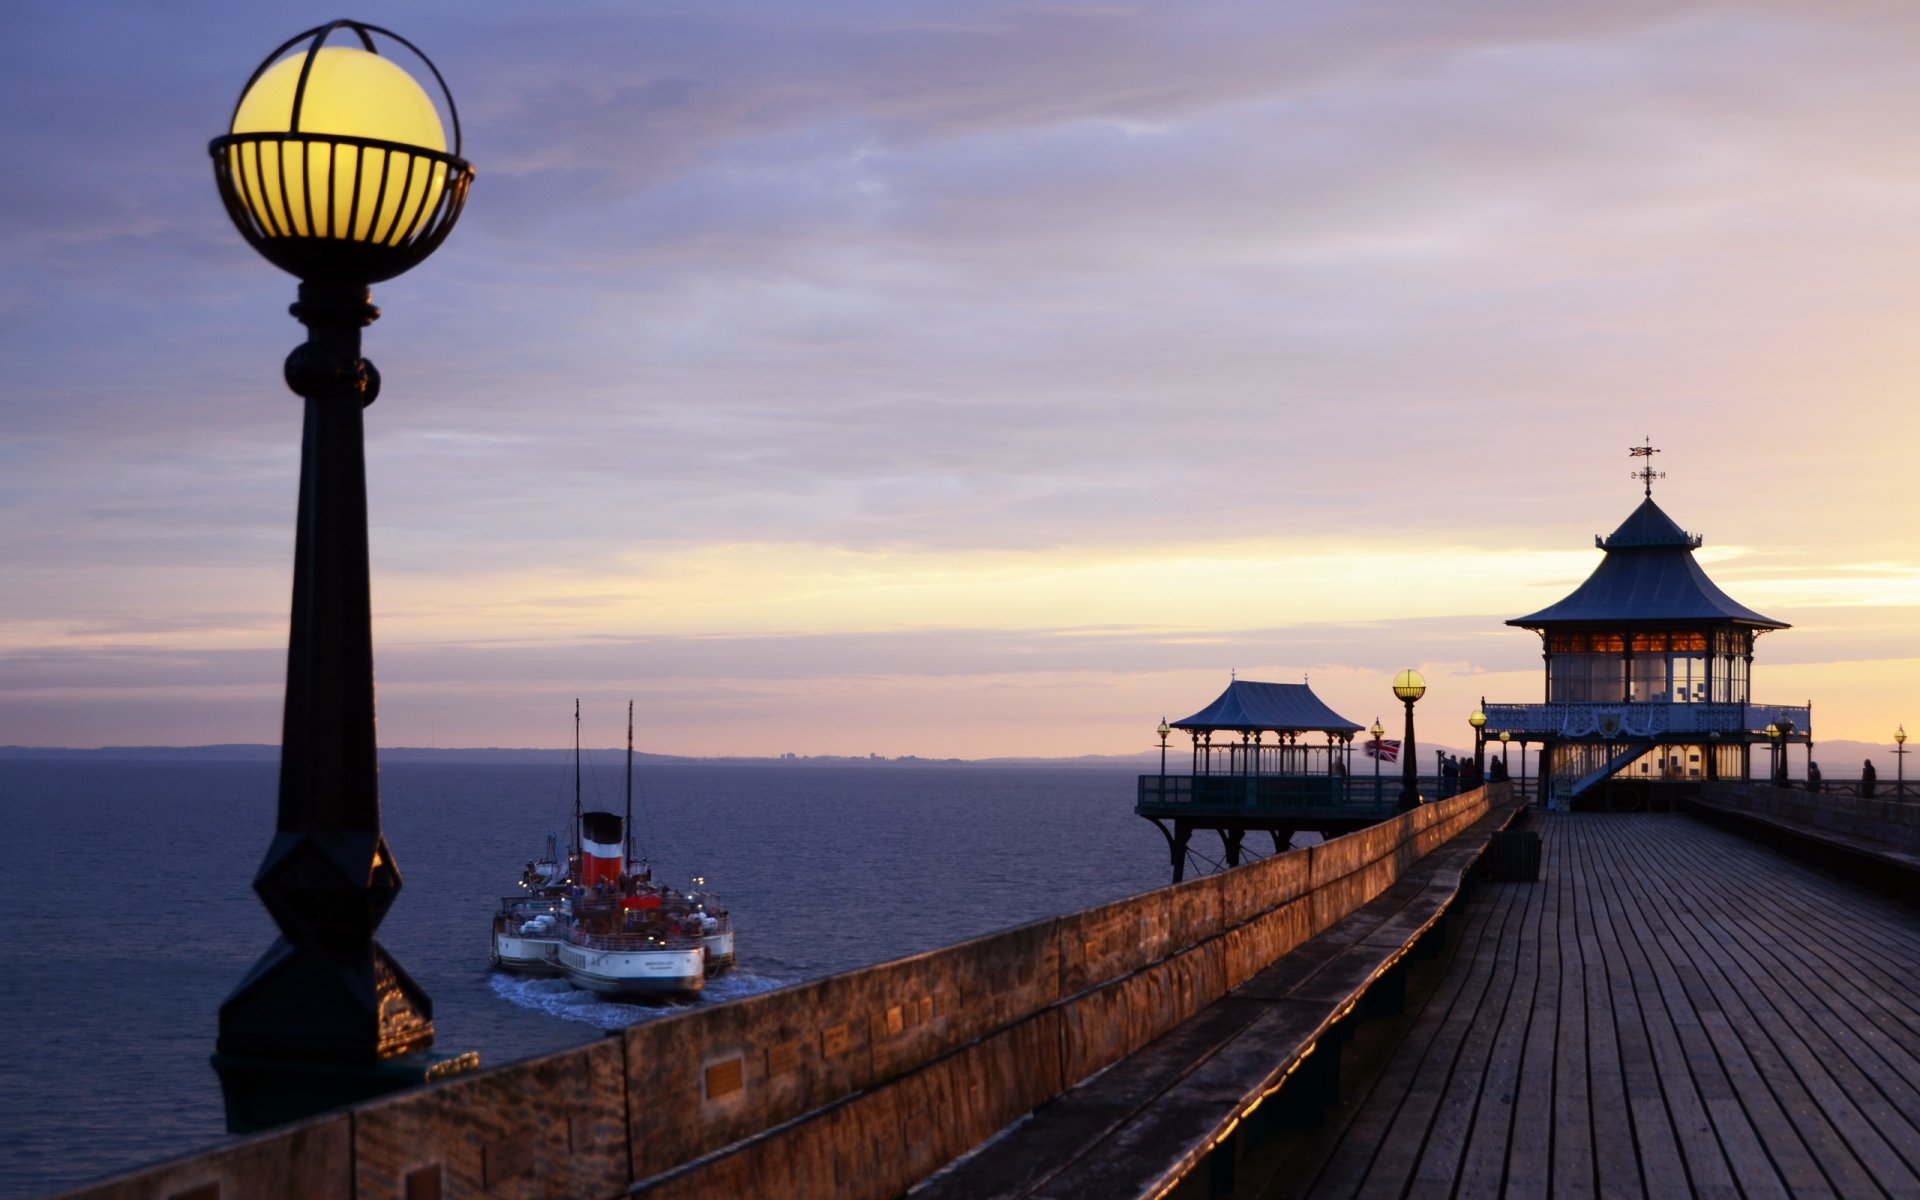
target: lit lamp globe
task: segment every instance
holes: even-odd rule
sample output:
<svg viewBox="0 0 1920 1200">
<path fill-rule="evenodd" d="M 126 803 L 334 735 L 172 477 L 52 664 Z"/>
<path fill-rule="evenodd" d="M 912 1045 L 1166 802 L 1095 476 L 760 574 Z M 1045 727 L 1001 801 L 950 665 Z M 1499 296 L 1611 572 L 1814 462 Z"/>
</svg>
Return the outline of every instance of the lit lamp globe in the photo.
<svg viewBox="0 0 1920 1200">
<path fill-rule="evenodd" d="M 230 215 L 244 237 L 269 261 L 308 282 L 368 285 L 394 277 L 420 262 L 446 238 L 463 206 L 474 170 L 462 157 L 457 111 L 438 71 L 415 46 L 387 30 L 346 20 L 304 32 L 275 50 L 251 77 L 235 108 L 228 134 L 211 143 L 217 182 Z M 440 91 L 453 127 L 453 152 L 434 101 L 409 72 L 376 52 L 374 33 L 406 47 L 427 67 Z M 325 46 L 326 37 L 343 28 L 356 35 L 360 45 Z"/>
<path fill-rule="evenodd" d="M 1392 686 L 1393 694 L 1404 702 L 1416 701 L 1422 697 L 1426 688 L 1423 675 L 1416 670 L 1409 669 L 1399 672 L 1394 678 Z"/>
</svg>

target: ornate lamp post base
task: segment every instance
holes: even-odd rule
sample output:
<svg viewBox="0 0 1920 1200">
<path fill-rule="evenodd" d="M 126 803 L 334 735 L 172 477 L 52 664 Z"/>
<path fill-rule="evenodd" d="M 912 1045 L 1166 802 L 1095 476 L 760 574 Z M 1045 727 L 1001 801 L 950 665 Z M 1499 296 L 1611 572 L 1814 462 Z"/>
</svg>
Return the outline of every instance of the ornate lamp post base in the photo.
<svg viewBox="0 0 1920 1200">
<path fill-rule="evenodd" d="M 210 1060 L 221 1081 L 228 1133 L 238 1134 L 258 1131 L 480 1067 L 479 1055 L 474 1052 L 458 1054 L 425 1050 L 370 1064 L 261 1058 L 216 1052 Z"/>
</svg>

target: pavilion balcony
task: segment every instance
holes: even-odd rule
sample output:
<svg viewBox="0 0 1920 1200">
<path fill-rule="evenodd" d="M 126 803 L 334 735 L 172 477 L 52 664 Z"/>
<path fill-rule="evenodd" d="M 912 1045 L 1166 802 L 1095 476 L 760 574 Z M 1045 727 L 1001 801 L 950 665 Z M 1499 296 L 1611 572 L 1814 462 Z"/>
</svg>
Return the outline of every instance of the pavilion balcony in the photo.
<svg viewBox="0 0 1920 1200">
<path fill-rule="evenodd" d="M 1811 737 L 1811 707 L 1736 703 L 1678 703 L 1656 702 L 1555 702 L 1531 704 L 1485 704 L 1485 736 L 1496 737 L 1503 731 L 1525 741 L 1601 740 L 1619 738 L 1679 740 L 1717 733 L 1726 741 L 1766 742 L 1766 727 L 1791 725 L 1788 741 L 1805 742 Z"/>
</svg>

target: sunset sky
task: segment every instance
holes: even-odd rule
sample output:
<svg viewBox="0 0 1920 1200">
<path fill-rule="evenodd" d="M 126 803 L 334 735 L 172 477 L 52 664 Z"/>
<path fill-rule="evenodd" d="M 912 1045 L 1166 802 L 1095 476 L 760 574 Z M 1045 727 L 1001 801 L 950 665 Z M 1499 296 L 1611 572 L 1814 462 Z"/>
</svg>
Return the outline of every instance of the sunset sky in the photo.
<svg viewBox="0 0 1920 1200">
<path fill-rule="evenodd" d="M 579 695 L 589 744 L 616 745 L 631 696 L 643 750 L 696 754 L 1062 755 L 1146 750 L 1156 723 L 1203 707 L 1230 678 L 1300 681 L 1356 722 L 1391 715 L 1390 675 L 1422 668 L 1433 737 L 1464 744 L 1476 701 L 1541 699 L 1538 637 L 1501 624 L 1572 591 L 1641 494 L 1626 449 L 1652 437 L 1661 506 L 1706 542 L 1700 558 L 1735 600 L 1795 626 L 1759 642 L 1755 700 L 1813 706 L 1816 738 L 1885 742 L 1897 722 L 1920 723 L 1920 428 L 1920 5 L 1837 0 L 1142 3 L 495 3 L 363 5 L 357 12 L 426 48 L 454 90 L 478 178 L 459 228 L 427 264 L 374 290 L 385 315 L 365 336 L 385 388 L 367 418 L 381 742 L 389 746 L 562 746 Z M 295 283 L 246 247 L 219 206 L 206 156 L 248 74 L 277 43 L 335 13 L 270 2 L 16 5 L 0 67 L 0 744 L 75 746 L 278 741 L 302 411 L 281 380 Z"/>
</svg>

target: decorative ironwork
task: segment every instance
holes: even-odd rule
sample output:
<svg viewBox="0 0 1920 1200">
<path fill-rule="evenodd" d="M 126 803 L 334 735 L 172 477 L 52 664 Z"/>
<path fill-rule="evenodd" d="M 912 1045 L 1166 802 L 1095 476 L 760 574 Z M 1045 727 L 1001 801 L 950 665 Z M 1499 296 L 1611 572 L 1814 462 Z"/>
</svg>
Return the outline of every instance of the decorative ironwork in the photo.
<svg viewBox="0 0 1920 1200">
<path fill-rule="evenodd" d="M 1621 737 L 1641 739 L 1714 732 L 1759 734 L 1767 725 L 1791 722 L 1796 740 L 1811 740 L 1810 707 L 1742 704 L 1661 703 L 1602 704 L 1573 702 L 1552 702 L 1540 704 L 1486 704 L 1487 728 L 1534 740 Z"/>
<path fill-rule="evenodd" d="M 294 97 L 288 131 L 229 133 L 210 142 L 216 183 L 231 219 L 244 238 L 268 261 L 305 281 L 368 285 L 390 279 L 418 264 L 443 242 L 462 212 L 475 171 L 463 157 L 458 111 L 438 69 L 415 45 L 386 29 L 342 19 L 306 31 L 282 44 L 254 71 L 241 97 L 291 48 L 311 38 Z M 344 27 L 357 35 L 369 53 L 376 53 L 373 33 L 403 45 L 424 63 L 439 85 L 453 126 L 454 150 L 450 153 L 379 139 L 301 130 L 300 121 L 311 64 L 328 36 Z"/>
<path fill-rule="evenodd" d="M 1657 478 L 1665 478 L 1665 473 L 1651 470 L 1651 456 L 1660 451 L 1649 443 L 1652 441 L 1648 437 L 1647 444 L 1629 448 L 1630 457 L 1647 459 L 1646 464 L 1638 471 L 1631 473 L 1630 478 L 1642 479 L 1644 486 L 1644 494 L 1647 499 L 1651 499 L 1651 482 Z"/>
</svg>

